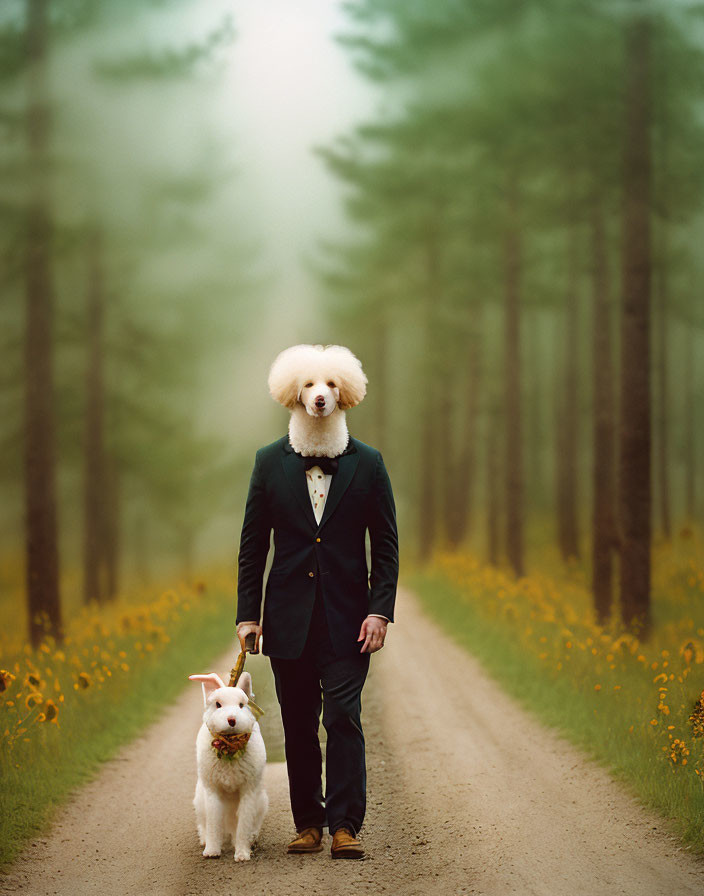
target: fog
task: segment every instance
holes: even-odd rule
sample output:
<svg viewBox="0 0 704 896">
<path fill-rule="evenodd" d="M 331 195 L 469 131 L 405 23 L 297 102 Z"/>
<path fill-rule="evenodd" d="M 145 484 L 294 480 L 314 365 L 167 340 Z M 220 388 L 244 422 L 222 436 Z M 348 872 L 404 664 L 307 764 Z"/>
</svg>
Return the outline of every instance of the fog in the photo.
<svg viewBox="0 0 704 896">
<path fill-rule="evenodd" d="M 280 0 L 276 2 L 237 4 L 237 37 L 228 62 L 216 108 L 221 121 L 228 122 L 242 175 L 243 215 L 235 224 L 259 236 L 261 242 L 260 269 L 267 280 L 264 303 L 251 318 L 252 332 L 257 334 L 241 357 L 233 359 L 231 371 L 223 370 L 223 381 L 213 383 L 213 422 L 221 426 L 224 409 L 231 421 L 253 420 L 251 444 L 257 448 L 258 426 L 271 418 L 271 402 L 266 387 L 267 369 L 280 349 L 297 342 L 333 341 L 319 309 L 320 286 L 306 264 L 322 235 L 341 234 L 345 227 L 338 183 L 313 154 L 313 147 L 326 144 L 375 108 L 375 90 L 360 79 L 334 37 L 346 24 L 340 3 L 311 0 L 294 4 Z M 274 412 L 280 434 L 287 426 L 287 414 L 282 409 Z M 230 389 L 225 385 L 229 380 L 240 385 Z"/>
<path fill-rule="evenodd" d="M 93 542 L 113 581 L 147 580 L 233 562 L 255 449 L 285 434 L 289 414 L 267 394 L 267 369 L 280 350 L 296 342 L 344 343 L 360 357 L 369 378 L 368 396 L 348 414 L 351 434 L 382 450 L 393 480 L 405 555 L 424 562 L 437 550 L 467 548 L 520 574 L 536 548 L 553 542 L 564 559 L 588 557 L 592 539 L 608 545 L 616 504 L 635 543 L 649 543 L 646 519 L 665 537 L 700 520 L 704 510 L 701 398 L 704 391 L 702 289 L 702 14 L 697 4 L 476 3 L 301 0 L 110 2 L 103 0 L 10 0 L 0 13 L 0 212 L 3 224 L 2 529 L 6 592 L 21 590 L 28 543 L 60 544 L 61 576 L 79 582 Z M 427 476 L 442 457 L 437 481 Z"/>
<path fill-rule="evenodd" d="M 101 220 L 105 339 L 120 345 L 103 348 L 104 371 L 109 403 L 144 404 L 145 419 L 136 422 L 136 443 L 123 449 L 151 454 L 163 402 L 170 405 L 169 424 L 220 444 L 220 463 L 237 464 L 224 520 L 219 507 L 199 518 L 194 531 L 211 559 L 234 551 L 247 467 L 258 444 L 286 432 L 288 414 L 267 395 L 266 376 L 274 355 L 291 342 L 330 340 L 318 303 L 320 288 L 309 263 L 321 235 L 340 234 L 344 227 L 339 185 L 312 152 L 371 109 L 374 90 L 357 76 L 334 36 L 345 20 L 339 4 L 315 0 L 292 5 L 285 2 L 218 2 L 208 3 L 56 4 L 46 26 L 47 58 L 40 101 L 50 110 L 50 138 L 42 149 L 49 172 L 45 195 L 55 220 L 53 267 L 56 290 L 58 392 L 70 395 L 65 408 L 57 404 L 59 450 L 58 477 L 63 509 L 62 541 L 69 565 L 79 549 L 80 512 L 71 496 L 80 485 L 81 396 L 81 319 L 87 259 L 84 254 L 86 221 Z M 20 269 L 10 272 L 4 289 L 13 302 L 6 309 L 16 376 L 6 383 L 11 412 L 4 526 L 8 555 L 20 549 L 23 499 L 14 472 L 20 470 Z M 17 215 L 30 190 L 7 175 L 0 186 L 6 202 L 6 246 L 18 245 Z M 5 107 L 20 115 L 28 86 L 9 58 L 4 86 Z M 23 134 L 7 119 L 6 164 L 20 164 L 24 155 Z M 4 26 L 17 40 L 26 18 L 23 3 L 5 7 Z M 124 506 L 127 526 L 145 491 L 137 476 L 134 499 Z M 141 337 L 147 357 L 139 355 L 135 332 Z"/>
</svg>

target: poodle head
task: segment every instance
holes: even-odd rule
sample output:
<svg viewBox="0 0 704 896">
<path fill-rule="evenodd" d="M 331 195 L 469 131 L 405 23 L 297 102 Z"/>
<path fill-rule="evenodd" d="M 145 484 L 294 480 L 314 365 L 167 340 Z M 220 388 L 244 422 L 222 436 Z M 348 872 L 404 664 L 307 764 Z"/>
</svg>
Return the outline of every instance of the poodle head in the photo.
<svg viewBox="0 0 704 896">
<path fill-rule="evenodd" d="M 203 722 L 214 736 L 226 734 L 240 734 L 252 732 L 256 719 L 254 714 L 248 706 L 249 698 L 253 696 L 251 686 L 251 675 L 243 671 L 236 687 L 225 686 L 216 673 L 201 674 L 189 676 L 190 680 L 201 682 L 203 687 L 204 705 Z"/>
<path fill-rule="evenodd" d="M 310 416 L 321 417 L 330 415 L 335 409 L 346 410 L 359 404 L 365 396 L 367 380 L 360 362 L 350 350 L 341 345 L 299 344 L 284 350 L 275 359 L 270 369 L 268 383 L 270 393 L 277 402 L 292 410 L 300 401 Z"/>
</svg>

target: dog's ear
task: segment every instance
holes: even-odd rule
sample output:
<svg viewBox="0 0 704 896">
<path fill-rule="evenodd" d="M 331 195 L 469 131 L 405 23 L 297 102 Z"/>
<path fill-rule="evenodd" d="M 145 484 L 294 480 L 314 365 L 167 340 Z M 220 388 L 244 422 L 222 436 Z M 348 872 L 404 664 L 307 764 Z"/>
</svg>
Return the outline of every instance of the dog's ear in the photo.
<svg viewBox="0 0 704 896">
<path fill-rule="evenodd" d="M 342 410 L 347 410 L 359 404 L 366 395 L 367 378 L 362 368 L 361 362 L 350 350 L 343 346 L 333 345 L 325 348 L 327 367 L 331 372 L 340 393 L 338 407 Z"/>
<path fill-rule="evenodd" d="M 207 705 L 207 698 L 213 691 L 219 688 L 225 687 L 224 683 L 217 673 L 209 673 L 205 674 L 194 674 L 189 676 L 189 680 L 201 682 L 203 691 L 204 706 Z"/>
<path fill-rule="evenodd" d="M 253 698 L 252 687 L 252 680 L 249 672 L 242 672 L 237 682 L 237 687 L 244 691 L 248 698 L 249 699 Z"/>
<path fill-rule="evenodd" d="M 285 407 L 291 410 L 296 406 L 301 390 L 301 377 L 311 350 L 312 346 L 300 344 L 281 351 L 272 364 L 268 376 L 268 386 L 270 394 L 274 399 Z"/>
<path fill-rule="evenodd" d="M 365 396 L 366 390 L 362 384 L 361 388 L 358 384 L 343 379 L 337 383 L 340 391 L 340 397 L 338 403 L 338 407 L 342 410 L 347 410 L 355 406 L 361 402 Z"/>
</svg>

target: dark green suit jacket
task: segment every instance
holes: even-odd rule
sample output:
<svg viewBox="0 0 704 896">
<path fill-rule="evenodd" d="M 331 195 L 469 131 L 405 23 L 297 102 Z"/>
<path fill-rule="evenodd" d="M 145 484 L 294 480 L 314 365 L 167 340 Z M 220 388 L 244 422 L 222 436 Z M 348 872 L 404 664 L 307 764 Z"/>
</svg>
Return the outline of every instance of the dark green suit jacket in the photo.
<svg viewBox="0 0 704 896">
<path fill-rule="evenodd" d="M 368 613 L 380 613 L 393 622 L 399 563 L 395 505 L 390 481 L 380 451 L 350 436 L 346 450 L 338 458 L 338 470 L 333 473 L 320 524 L 316 522 L 307 487 L 303 458 L 293 451 L 287 435 L 257 450 L 245 510 L 238 556 L 238 592 L 237 621 L 260 620 L 263 576 L 273 528 L 275 552 L 265 590 L 262 626 L 262 653 L 279 658 L 296 658 L 301 654 L 306 640 L 315 597 L 316 581 L 320 583 L 331 638 L 339 656 L 360 651 L 359 628 Z M 365 537 L 367 527 L 370 535 L 371 571 L 367 567 Z"/>
</svg>

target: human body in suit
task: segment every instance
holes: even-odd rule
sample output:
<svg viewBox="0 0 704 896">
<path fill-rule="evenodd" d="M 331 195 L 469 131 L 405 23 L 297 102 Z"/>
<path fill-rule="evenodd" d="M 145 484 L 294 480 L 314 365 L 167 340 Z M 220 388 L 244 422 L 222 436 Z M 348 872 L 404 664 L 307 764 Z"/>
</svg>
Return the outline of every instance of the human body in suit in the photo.
<svg viewBox="0 0 704 896">
<path fill-rule="evenodd" d="M 366 805 L 365 743 L 361 722 L 361 695 L 372 653 L 383 645 L 387 621 L 393 622 L 398 570 L 398 539 L 393 491 L 380 451 L 349 435 L 345 449 L 336 456 L 337 468 L 324 476 L 330 481 L 321 516 L 316 512 L 306 473 L 321 471 L 293 448 L 288 434 L 257 451 L 246 504 L 238 560 L 238 632 L 242 639 L 254 626 L 262 636 L 262 652 L 270 658 L 283 722 L 292 812 L 296 830 L 328 827 L 330 834 L 345 827 L 355 836 L 362 826 Z M 321 709 L 327 735 L 325 799 L 322 795 L 322 756 L 317 733 Z M 275 552 L 266 585 L 261 629 L 257 624 L 261 614 L 263 577 L 273 529 Z M 366 536 L 369 531 L 371 570 L 367 567 Z"/>
</svg>

